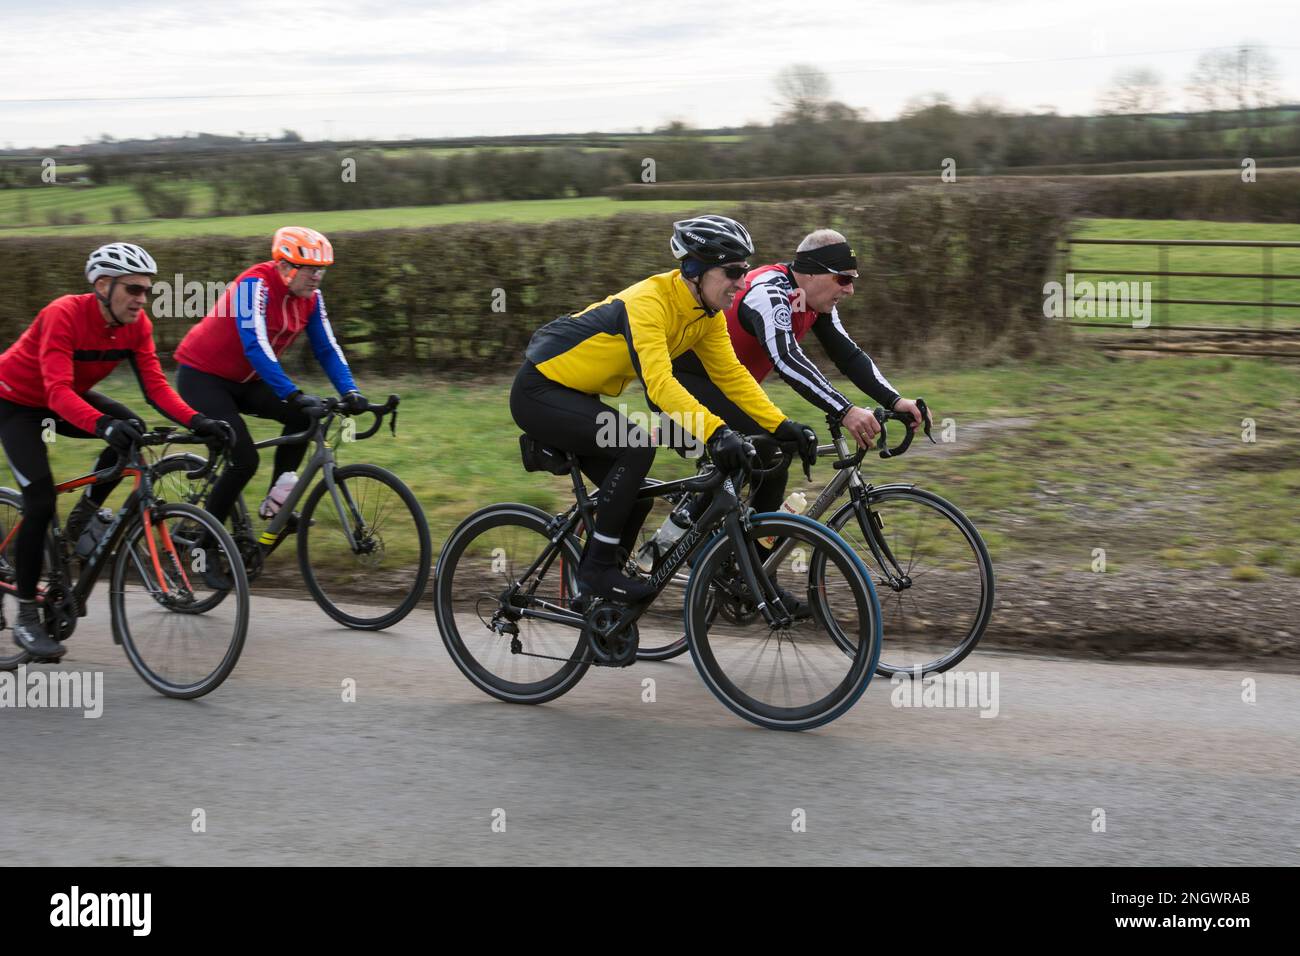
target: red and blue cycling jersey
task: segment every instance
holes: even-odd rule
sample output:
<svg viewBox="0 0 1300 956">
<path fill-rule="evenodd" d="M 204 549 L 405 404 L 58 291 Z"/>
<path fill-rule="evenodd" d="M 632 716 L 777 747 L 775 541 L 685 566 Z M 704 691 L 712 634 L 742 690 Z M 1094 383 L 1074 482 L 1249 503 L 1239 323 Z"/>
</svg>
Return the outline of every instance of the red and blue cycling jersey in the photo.
<svg viewBox="0 0 1300 956">
<path fill-rule="evenodd" d="M 259 378 L 267 383 L 280 400 L 298 390 L 279 362 L 279 357 L 305 330 L 316 358 L 340 395 L 357 389 L 345 357 L 335 337 L 319 289 L 310 297 L 293 296 L 271 260 L 252 266 L 235 279 L 207 315 L 185 337 L 173 355 L 178 363 L 230 381 L 244 382 Z"/>
</svg>

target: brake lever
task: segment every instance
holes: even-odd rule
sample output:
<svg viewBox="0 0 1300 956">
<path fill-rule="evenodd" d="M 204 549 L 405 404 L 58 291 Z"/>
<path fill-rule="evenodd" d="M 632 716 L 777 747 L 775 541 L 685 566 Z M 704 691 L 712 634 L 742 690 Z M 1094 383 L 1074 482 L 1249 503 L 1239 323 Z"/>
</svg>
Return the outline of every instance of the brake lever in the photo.
<svg viewBox="0 0 1300 956">
<path fill-rule="evenodd" d="M 928 408 L 923 398 L 917 398 L 916 403 L 917 407 L 920 412 L 925 435 L 932 443 L 937 444 L 931 433 L 932 429 Z"/>
<path fill-rule="evenodd" d="M 886 424 L 889 413 L 879 406 L 873 409 L 872 414 L 879 424 L 880 428 L 875 446 L 875 449 L 881 451 L 887 449 L 887 441 Z"/>
</svg>

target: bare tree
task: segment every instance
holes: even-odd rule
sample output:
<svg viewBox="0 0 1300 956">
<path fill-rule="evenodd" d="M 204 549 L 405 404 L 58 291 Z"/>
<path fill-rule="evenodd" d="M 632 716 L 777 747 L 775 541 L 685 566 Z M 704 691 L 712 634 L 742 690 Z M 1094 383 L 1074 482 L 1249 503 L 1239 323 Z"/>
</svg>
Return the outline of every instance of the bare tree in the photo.
<svg viewBox="0 0 1300 956">
<path fill-rule="evenodd" d="M 817 67 L 809 64 L 792 64 L 779 71 L 774 78 L 774 85 L 779 98 L 777 104 L 783 108 L 783 117 L 794 118 L 800 115 L 819 112 L 830 98 L 831 84 L 827 74 Z"/>
<path fill-rule="evenodd" d="M 1186 84 L 1186 90 L 1192 105 L 1206 111 L 1217 111 L 1227 108 L 1228 84 L 1231 70 L 1230 57 L 1225 51 L 1209 50 L 1200 54 Z"/>
<path fill-rule="evenodd" d="M 1271 106 L 1278 102 L 1278 69 L 1275 59 L 1264 45 L 1244 40 L 1234 49 L 1219 49 L 1206 51 L 1199 56 L 1186 87 L 1190 98 L 1203 109 L 1212 110 L 1234 109 L 1243 111 Z"/>
<path fill-rule="evenodd" d="M 1149 68 L 1136 68 L 1118 73 L 1100 99 L 1103 112 L 1111 114 L 1144 114 L 1156 112 L 1164 104 L 1165 96 L 1160 75 Z"/>
</svg>

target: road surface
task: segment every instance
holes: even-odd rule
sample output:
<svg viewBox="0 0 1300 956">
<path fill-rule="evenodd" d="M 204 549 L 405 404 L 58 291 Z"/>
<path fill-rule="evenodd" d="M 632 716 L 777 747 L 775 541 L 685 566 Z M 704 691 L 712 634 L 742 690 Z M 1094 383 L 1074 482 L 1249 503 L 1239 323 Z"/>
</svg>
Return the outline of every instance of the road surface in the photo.
<svg viewBox="0 0 1300 956">
<path fill-rule="evenodd" d="M 464 680 L 442 648 L 429 603 L 388 633 L 351 632 L 336 626 L 311 603 L 255 595 L 250 639 L 233 677 L 208 697 L 192 702 L 164 699 L 146 687 L 111 640 L 102 590 L 59 669 L 103 671 L 104 707 L 98 720 L 71 709 L 1 709 L 0 865 L 27 864 L 819 864 L 965 864 L 1168 865 L 1300 863 L 1297 756 L 1300 752 L 1300 677 L 1262 672 L 1091 663 L 977 652 L 961 668 L 998 675 L 998 716 L 981 718 L 979 708 L 895 707 L 902 691 L 877 678 L 854 710 L 828 727 L 800 735 L 761 730 L 734 717 L 704 688 L 689 657 L 619 670 L 593 669 L 570 694 L 542 707 L 511 706 L 487 697 Z M 344 702 L 343 681 L 356 681 L 356 701 Z M 1246 678 L 1254 680 L 1255 703 L 1242 701 Z M 644 701 L 646 677 L 654 680 L 654 702 Z"/>
</svg>

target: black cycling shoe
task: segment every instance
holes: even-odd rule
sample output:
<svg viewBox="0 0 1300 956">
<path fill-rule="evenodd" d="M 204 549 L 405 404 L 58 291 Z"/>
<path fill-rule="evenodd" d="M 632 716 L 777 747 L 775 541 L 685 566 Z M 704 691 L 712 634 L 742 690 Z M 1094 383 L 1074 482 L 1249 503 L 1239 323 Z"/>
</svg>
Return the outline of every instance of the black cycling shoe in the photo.
<svg viewBox="0 0 1300 956">
<path fill-rule="evenodd" d="M 233 582 L 227 574 L 222 570 L 220 561 L 221 551 L 213 547 L 205 550 L 205 567 L 201 574 L 204 583 L 211 589 L 215 591 L 230 591 L 233 587 Z"/>
<path fill-rule="evenodd" d="M 656 593 L 656 589 L 647 583 L 627 577 L 620 572 L 617 566 L 585 562 L 578 568 L 579 600 L 583 603 L 594 597 L 623 604 L 635 604 L 647 599 Z"/>
<path fill-rule="evenodd" d="M 195 545 L 202 550 L 204 557 L 204 566 L 200 574 L 203 581 L 209 588 L 215 591 L 229 591 L 234 587 L 233 582 L 226 572 L 222 570 L 221 561 L 222 550 L 217 547 L 213 536 L 204 532 Z"/>
<path fill-rule="evenodd" d="M 776 589 L 779 597 L 786 610 L 794 621 L 809 619 L 812 615 L 811 608 L 808 602 L 799 599 L 791 592 L 784 588 L 778 587 Z"/>
<path fill-rule="evenodd" d="M 13 634 L 14 643 L 29 654 L 36 661 L 56 661 L 66 653 L 66 647 L 50 637 L 39 617 L 39 613 L 34 607 L 29 615 L 20 609 L 18 620 L 14 623 Z"/>
</svg>

